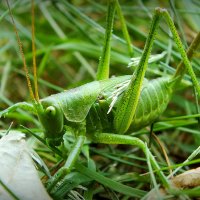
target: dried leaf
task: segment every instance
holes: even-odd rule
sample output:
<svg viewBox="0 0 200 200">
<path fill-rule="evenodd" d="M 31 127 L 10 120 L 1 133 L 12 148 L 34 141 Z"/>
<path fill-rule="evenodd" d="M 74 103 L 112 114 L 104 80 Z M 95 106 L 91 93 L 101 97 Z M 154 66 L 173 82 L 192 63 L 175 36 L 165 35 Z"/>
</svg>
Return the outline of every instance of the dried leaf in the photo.
<svg viewBox="0 0 200 200">
<path fill-rule="evenodd" d="M 15 131 L 3 137 L 0 141 L 0 180 L 11 192 L 10 194 L 1 184 L 0 187 L 0 199 L 5 200 L 14 199 L 11 194 L 12 193 L 20 200 L 33 200 L 37 199 L 44 200 L 49 200 L 51 199 L 41 182 L 30 155 L 28 148 L 24 139 L 24 134 Z"/>
<path fill-rule="evenodd" d="M 176 176 L 171 180 L 175 187 L 182 188 L 191 188 L 195 187 L 200 186 L 200 167 L 198 167 L 198 168 L 190 170 L 187 171 L 183 173 Z"/>
</svg>

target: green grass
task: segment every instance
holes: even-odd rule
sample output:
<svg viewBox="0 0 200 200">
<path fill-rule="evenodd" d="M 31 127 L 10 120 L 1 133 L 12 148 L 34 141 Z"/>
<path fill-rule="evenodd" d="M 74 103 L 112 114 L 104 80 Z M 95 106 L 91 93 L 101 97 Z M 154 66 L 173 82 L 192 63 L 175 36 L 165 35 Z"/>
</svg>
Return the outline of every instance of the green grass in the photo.
<svg viewBox="0 0 200 200">
<path fill-rule="evenodd" d="M 98 3 L 91 1 L 71 1 L 71 3 L 62 0 L 54 4 L 50 1 L 35 1 L 35 8 L 36 49 L 38 71 L 39 93 L 41 98 L 90 82 L 94 80 L 103 44 L 104 33 L 106 21 L 107 2 L 102 0 Z M 113 146 L 92 144 L 88 141 L 84 146 L 80 159 L 71 173 L 67 176 L 62 184 L 52 194 L 55 199 L 76 198 L 78 193 L 86 199 L 139 199 L 143 197 L 158 197 L 161 181 L 153 172 L 148 164 L 148 160 L 138 148 L 124 145 Z M 196 105 L 191 82 L 186 74 L 183 86 L 176 91 L 167 109 L 160 118 L 153 129 L 165 147 L 173 170 L 182 166 L 179 172 L 199 167 L 199 159 L 194 153 L 200 144 L 200 136 L 198 119 L 191 116 L 197 112 Z M 134 50 L 134 57 L 139 57 L 144 46 L 145 39 L 150 28 L 151 16 L 155 7 L 166 7 L 174 18 L 177 29 L 183 42 L 187 48 L 199 30 L 200 24 L 199 15 L 200 11 L 199 2 L 184 0 L 167 2 L 163 1 L 119 1 L 127 24 Z M 23 101 L 30 102 L 30 98 L 15 35 L 6 4 L 2 4 L 0 11 L 1 15 L 0 20 L 0 100 L 0 111 L 15 103 Z M 14 122 L 12 128 L 26 133 L 30 147 L 35 149 L 53 173 L 62 166 L 61 157 L 30 135 L 21 125 L 25 126 L 32 130 L 35 134 L 42 135 L 42 130 L 36 116 L 20 110 L 18 112 L 12 113 L 0 121 L 1 134 L 10 127 L 10 122 Z M 166 50 L 167 54 L 162 59 L 149 65 L 146 75 L 149 79 L 174 73 L 174 69 L 180 61 L 180 56 L 164 21 L 162 19 L 152 54 L 159 54 Z M 24 47 L 24 51 L 32 81 L 31 18 L 31 5 L 28 0 L 9 2 L 13 8 L 13 15 Z M 128 50 L 122 33 L 119 19 L 116 15 L 113 32 L 111 56 L 111 76 L 131 74 L 133 70 L 127 67 L 130 60 Z M 165 199 L 179 195 L 175 198 L 190 199 L 200 194 L 199 187 L 185 190 L 169 190 L 164 194 Z M 153 140 L 151 151 L 167 178 L 169 171 L 166 162 L 158 144 Z M 130 135 L 135 135 L 148 142 L 149 127 Z M 193 59 L 193 66 L 197 76 L 200 77 L 199 59 Z M 67 136 L 66 141 L 70 147 L 75 139 L 71 136 Z M 44 169 L 40 174 L 45 185 L 47 179 Z M 192 153 L 192 157 L 187 164 L 182 164 Z M 178 120 L 178 116 L 184 116 Z"/>
</svg>

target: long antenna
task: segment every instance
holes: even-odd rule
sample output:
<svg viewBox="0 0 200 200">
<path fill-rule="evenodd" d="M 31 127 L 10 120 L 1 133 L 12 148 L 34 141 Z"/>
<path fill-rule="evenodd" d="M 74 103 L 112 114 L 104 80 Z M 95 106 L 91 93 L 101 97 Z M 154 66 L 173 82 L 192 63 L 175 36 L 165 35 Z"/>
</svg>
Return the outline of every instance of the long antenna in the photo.
<svg viewBox="0 0 200 200">
<path fill-rule="evenodd" d="M 27 67 L 25 58 L 23 50 L 23 46 L 22 44 L 19 36 L 18 33 L 15 22 L 14 21 L 13 15 L 9 4 L 8 0 L 6 0 L 7 4 L 10 14 L 11 18 L 14 28 L 15 33 L 17 38 L 17 43 L 18 41 L 19 48 L 23 63 L 24 70 L 26 75 L 27 84 L 29 89 L 29 91 L 32 101 L 35 102 L 35 99 L 34 94 L 32 88 L 32 86 L 30 80 L 28 69 Z"/>
<path fill-rule="evenodd" d="M 39 102 L 38 86 L 37 75 L 36 59 L 36 55 L 35 40 L 35 30 L 34 26 L 35 22 L 34 4 L 34 0 L 32 0 L 32 44 L 33 60 L 33 66 L 34 80 L 35 96 L 37 102 Z"/>
</svg>

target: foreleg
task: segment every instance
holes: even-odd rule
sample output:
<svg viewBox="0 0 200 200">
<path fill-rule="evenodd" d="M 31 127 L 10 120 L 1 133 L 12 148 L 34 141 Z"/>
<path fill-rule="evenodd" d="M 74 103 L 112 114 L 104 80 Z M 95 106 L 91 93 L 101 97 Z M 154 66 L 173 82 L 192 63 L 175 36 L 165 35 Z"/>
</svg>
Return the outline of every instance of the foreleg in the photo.
<svg viewBox="0 0 200 200">
<path fill-rule="evenodd" d="M 71 170 L 74 164 L 77 160 L 81 151 L 81 149 L 83 145 L 85 140 L 85 136 L 78 136 L 78 137 L 71 150 L 67 159 L 67 160 L 64 165 L 54 176 L 50 182 L 47 188 L 48 191 L 50 192 L 58 182 L 62 180 Z"/>
</svg>

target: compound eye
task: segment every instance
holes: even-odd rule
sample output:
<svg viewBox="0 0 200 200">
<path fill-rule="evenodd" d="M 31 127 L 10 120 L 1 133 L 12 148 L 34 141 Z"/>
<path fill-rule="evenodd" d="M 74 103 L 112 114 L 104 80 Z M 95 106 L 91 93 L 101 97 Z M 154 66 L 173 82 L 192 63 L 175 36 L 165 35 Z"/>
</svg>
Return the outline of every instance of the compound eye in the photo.
<svg viewBox="0 0 200 200">
<path fill-rule="evenodd" d="M 46 108 L 46 113 L 52 115 L 53 117 L 56 113 L 56 110 L 54 106 L 50 106 Z"/>
</svg>

